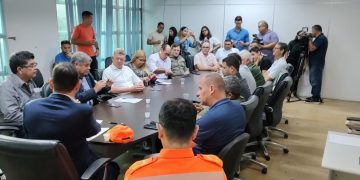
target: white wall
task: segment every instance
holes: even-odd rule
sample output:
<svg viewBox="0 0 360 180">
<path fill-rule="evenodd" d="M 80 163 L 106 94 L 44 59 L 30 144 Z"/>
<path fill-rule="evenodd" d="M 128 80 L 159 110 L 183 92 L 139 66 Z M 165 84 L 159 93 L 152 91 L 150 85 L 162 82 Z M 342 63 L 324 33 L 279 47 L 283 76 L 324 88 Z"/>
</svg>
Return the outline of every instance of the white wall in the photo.
<svg viewBox="0 0 360 180">
<path fill-rule="evenodd" d="M 195 0 L 155 0 L 147 1 L 145 0 L 143 6 L 143 44 L 148 53 L 150 47 L 146 45 L 146 38 L 148 33 L 154 30 L 158 21 L 164 21 L 166 32 L 170 26 L 174 26 L 178 29 L 182 26 L 186 26 L 193 30 L 197 37 L 200 32 L 200 27 L 207 24 L 214 36 L 223 41 L 227 31 L 234 26 L 233 20 L 235 16 L 240 15 L 243 17 L 243 27 L 249 30 L 250 34 L 257 33 L 257 22 L 263 19 L 267 21 L 271 29 L 278 33 L 281 42 L 288 42 L 294 38 L 297 31 L 304 27 L 311 29 L 311 25 L 318 24 L 322 25 L 324 34 L 329 38 L 329 44 L 323 78 L 323 86 L 322 93 L 323 97 L 328 98 L 357 101 L 360 101 L 360 82 L 355 78 L 359 77 L 357 71 L 360 66 L 360 62 L 357 58 L 358 43 L 360 40 L 360 36 L 355 35 L 360 27 L 360 23 L 356 23 L 356 18 L 360 16 L 360 1 L 352 0 L 320 0 L 316 1 L 308 0 Z M 308 81 L 308 72 L 300 79 L 299 88 L 299 95 L 309 96 L 311 88 Z"/>
<path fill-rule="evenodd" d="M 46 80 L 50 77 L 50 65 L 56 54 L 60 51 L 58 43 L 57 19 L 56 12 L 56 4 L 55 0 L 3 0 L 4 7 L 5 27 L 8 36 L 12 36 L 16 37 L 16 41 L 8 40 L 9 53 L 10 57 L 14 53 L 19 51 L 26 50 L 34 53 L 35 59 L 38 63 L 38 67 Z"/>
</svg>

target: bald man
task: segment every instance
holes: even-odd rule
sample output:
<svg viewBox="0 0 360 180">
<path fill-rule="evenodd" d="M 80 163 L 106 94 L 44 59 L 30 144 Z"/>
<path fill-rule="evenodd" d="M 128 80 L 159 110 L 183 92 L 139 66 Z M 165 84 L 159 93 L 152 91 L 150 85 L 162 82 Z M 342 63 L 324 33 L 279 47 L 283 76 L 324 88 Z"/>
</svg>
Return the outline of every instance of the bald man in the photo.
<svg viewBox="0 0 360 180">
<path fill-rule="evenodd" d="M 197 70 L 202 71 L 219 71 L 220 69 L 220 67 L 216 59 L 215 55 L 209 52 L 210 44 L 209 42 L 204 42 L 202 45 L 202 50 L 194 56 L 194 64 Z"/>
<path fill-rule="evenodd" d="M 197 121 L 197 125 L 199 125 L 199 130 L 195 142 L 197 144 L 194 148 L 194 153 L 211 154 L 218 154 L 221 150 L 221 149 L 235 138 L 243 133 L 245 129 L 246 124 L 245 117 L 245 113 L 240 103 L 236 103 L 231 101 L 226 97 L 225 88 L 225 84 L 223 78 L 217 73 L 210 73 L 201 78 L 198 89 L 197 95 L 202 105 L 209 106 L 209 110 L 199 119 Z"/>
</svg>

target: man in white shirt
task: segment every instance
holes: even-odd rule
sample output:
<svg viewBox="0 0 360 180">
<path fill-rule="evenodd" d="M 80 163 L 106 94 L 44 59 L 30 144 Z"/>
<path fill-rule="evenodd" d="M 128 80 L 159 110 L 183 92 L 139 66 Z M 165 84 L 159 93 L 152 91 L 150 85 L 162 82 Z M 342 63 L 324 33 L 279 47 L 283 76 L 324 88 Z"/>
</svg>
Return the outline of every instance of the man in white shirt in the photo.
<svg viewBox="0 0 360 180">
<path fill-rule="evenodd" d="M 156 53 L 160 51 L 162 44 L 164 44 L 165 37 L 163 33 L 164 25 L 164 23 L 163 22 L 159 22 L 157 26 L 157 27 L 156 31 L 152 32 L 148 35 L 147 42 L 148 45 L 152 45 L 152 53 Z"/>
<path fill-rule="evenodd" d="M 220 63 L 218 64 L 222 64 L 222 60 L 230 54 L 233 53 L 239 53 L 239 50 L 237 48 L 233 48 L 233 45 L 231 40 L 227 39 L 224 42 L 224 47 L 219 49 L 219 51 L 218 49 L 215 56 L 217 60 Z"/>
<path fill-rule="evenodd" d="M 273 81 L 282 71 L 286 70 L 287 63 L 285 57 L 284 57 L 288 49 L 287 44 L 285 43 L 280 42 L 276 44 L 273 50 L 274 60 L 274 61 L 271 67 L 265 72 L 263 74 L 265 81 Z"/>
<path fill-rule="evenodd" d="M 124 50 L 120 49 L 115 49 L 112 59 L 112 63 L 109 67 L 104 70 L 102 79 L 108 81 L 112 81 L 113 83 L 110 90 L 111 93 L 115 93 L 136 92 L 140 92 L 144 90 L 144 86 L 143 82 L 129 67 L 125 66 L 124 67 L 126 57 L 126 53 Z"/>
<path fill-rule="evenodd" d="M 209 42 L 205 42 L 202 44 L 202 48 L 201 52 L 197 53 L 194 58 L 194 64 L 197 70 L 198 69 L 200 71 L 219 71 L 220 69 L 220 67 L 215 57 L 212 53 L 209 53 L 210 49 L 210 45 Z"/>
<path fill-rule="evenodd" d="M 155 53 L 149 56 L 148 65 L 150 71 L 157 75 L 156 76 L 156 77 L 162 79 L 166 79 L 173 74 L 171 70 L 171 59 L 169 58 L 171 51 L 171 49 L 169 45 L 165 44 L 163 44 L 159 52 L 157 53 Z"/>
<path fill-rule="evenodd" d="M 247 50 L 244 50 L 240 51 L 241 62 L 239 70 L 240 75 L 247 81 L 250 91 L 250 93 L 253 93 L 255 90 L 257 86 L 256 87 L 256 82 L 254 77 L 251 72 L 249 68 L 246 64 L 247 64 L 247 61 L 251 61 L 251 55 Z"/>
</svg>

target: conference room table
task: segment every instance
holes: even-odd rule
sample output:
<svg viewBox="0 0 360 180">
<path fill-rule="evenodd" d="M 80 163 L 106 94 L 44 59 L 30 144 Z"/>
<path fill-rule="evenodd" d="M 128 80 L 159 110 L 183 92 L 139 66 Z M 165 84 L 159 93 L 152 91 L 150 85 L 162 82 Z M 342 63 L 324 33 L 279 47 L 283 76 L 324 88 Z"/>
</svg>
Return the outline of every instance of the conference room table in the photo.
<svg viewBox="0 0 360 180">
<path fill-rule="evenodd" d="M 144 91 L 140 93 L 123 93 L 105 102 L 100 103 L 93 108 L 95 118 L 102 121 L 101 126 L 104 128 L 110 128 L 117 124 L 124 124 L 130 127 L 134 132 L 134 140 L 129 143 L 120 143 L 106 142 L 102 134 L 93 139 L 89 143 L 89 147 L 97 154 L 102 157 L 114 158 L 117 157 L 135 145 L 148 139 L 152 139 L 152 144 L 154 145 L 154 142 L 157 137 L 157 130 L 145 129 L 144 125 L 150 121 L 158 122 L 158 116 L 162 105 L 165 101 L 176 98 L 185 98 L 191 100 L 197 100 L 196 94 L 198 89 L 198 82 L 202 76 L 208 73 L 203 71 L 200 75 L 192 75 L 185 77 L 178 76 L 168 80 L 164 80 L 167 82 L 171 82 L 171 84 L 157 84 L 153 86 L 149 86 L 145 87 Z M 121 103 L 114 101 L 119 98 L 138 98 L 143 100 L 137 103 Z M 150 112 L 150 118 L 145 120 L 145 112 Z M 150 99 L 150 103 L 146 104 L 146 99 Z M 184 83 L 180 83 L 182 78 Z M 155 151 L 154 146 L 151 150 Z M 120 107 L 113 107 L 118 106 Z"/>
</svg>

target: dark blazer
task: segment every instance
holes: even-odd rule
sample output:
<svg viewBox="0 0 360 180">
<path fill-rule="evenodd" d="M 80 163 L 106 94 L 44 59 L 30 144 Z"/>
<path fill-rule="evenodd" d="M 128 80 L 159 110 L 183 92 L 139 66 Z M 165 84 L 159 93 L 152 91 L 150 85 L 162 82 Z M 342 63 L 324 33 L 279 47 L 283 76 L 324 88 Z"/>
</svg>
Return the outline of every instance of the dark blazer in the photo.
<svg viewBox="0 0 360 180">
<path fill-rule="evenodd" d="M 89 74 L 85 76 L 85 77 L 91 89 L 85 91 L 81 83 L 81 85 L 79 91 L 76 95 L 76 99 L 78 99 L 81 103 L 85 103 L 91 100 L 93 100 L 94 105 L 98 103 L 97 96 L 98 98 L 98 95 L 107 93 L 110 89 L 111 88 L 106 88 L 106 87 L 101 90 L 97 94 L 94 89 L 96 83 L 94 77 L 90 74 Z"/>
<path fill-rule="evenodd" d="M 24 117 L 24 122 L 25 137 L 31 139 L 60 140 L 66 147 L 79 174 L 81 175 L 91 163 L 98 158 L 89 148 L 86 138 L 97 134 L 100 130 L 100 125 L 95 120 L 93 116 L 92 107 L 87 104 L 74 103 L 69 97 L 59 94 L 52 94 L 48 97 L 31 101 L 25 105 L 23 117 Z"/>
</svg>

